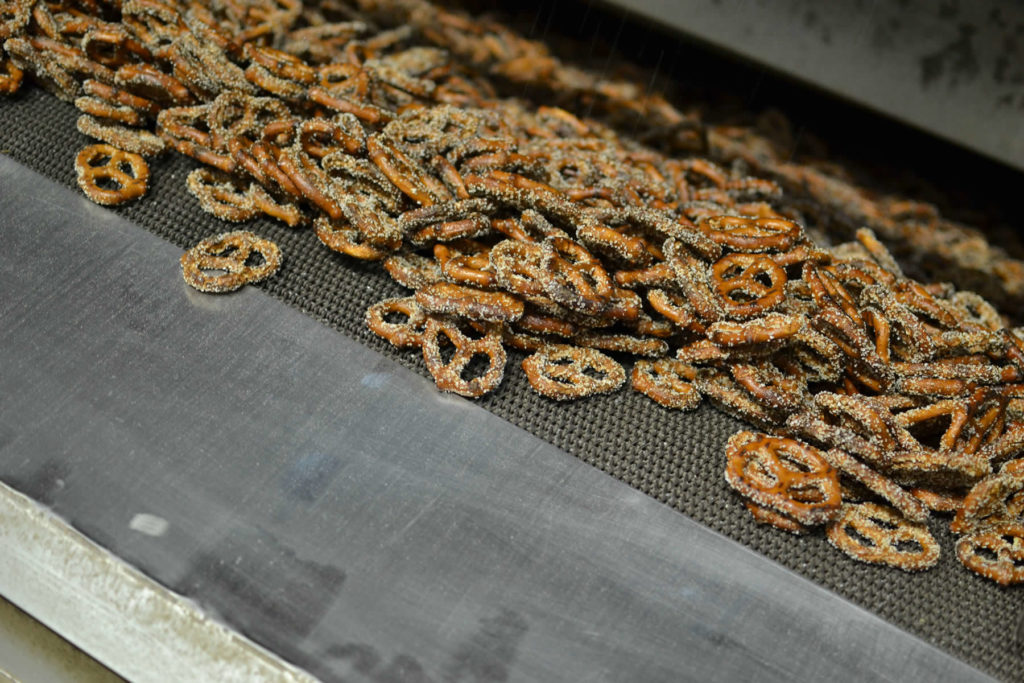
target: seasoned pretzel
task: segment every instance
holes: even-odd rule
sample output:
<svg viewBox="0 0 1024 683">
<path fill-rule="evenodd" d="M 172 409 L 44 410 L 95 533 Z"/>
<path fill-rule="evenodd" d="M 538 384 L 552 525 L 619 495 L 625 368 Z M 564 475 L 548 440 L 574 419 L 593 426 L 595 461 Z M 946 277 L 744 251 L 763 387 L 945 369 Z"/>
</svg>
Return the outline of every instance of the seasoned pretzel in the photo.
<svg viewBox="0 0 1024 683">
<path fill-rule="evenodd" d="M 845 505 L 840 514 L 827 527 L 828 540 L 835 547 L 854 559 L 871 564 L 880 564 L 897 568 L 910 572 L 925 570 L 935 565 L 939 561 L 940 547 L 925 525 L 908 521 L 891 508 L 869 502 Z"/>
<path fill-rule="evenodd" d="M 239 222 L 249 220 L 257 214 L 257 210 L 249 193 L 237 180 L 230 176 L 209 168 L 200 168 L 191 172 L 186 179 L 186 185 L 190 193 L 197 199 L 204 210 L 226 221 Z"/>
<path fill-rule="evenodd" d="M 524 306 L 522 301 L 511 295 L 499 292 L 490 292 L 445 282 L 437 282 L 423 287 L 416 292 L 415 299 L 428 314 L 455 316 L 468 319 L 491 322 L 514 322 L 523 316 Z"/>
<path fill-rule="evenodd" d="M 972 571 L 1001 585 L 1012 585 L 1024 583 L 1024 524 L 1019 522 L 999 524 L 982 529 L 964 537 L 957 542 L 956 550 L 958 558 L 964 566 Z"/>
<path fill-rule="evenodd" d="M 701 394 L 693 383 L 697 373 L 691 365 L 675 359 L 665 357 L 655 360 L 642 359 L 635 362 L 631 375 L 632 387 L 661 405 L 671 409 L 690 410 L 695 408 L 701 403 Z"/>
<path fill-rule="evenodd" d="M 783 301 L 785 294 L 784 288 L 787 278 L 784 270 L 767 256 L 735 253 L 723 257 L 712 266 L 712 286 L 727 314 L 737 318 L 749 318 L 769 312 Z"/>
<path fill-rule="evenodd" d="M 950 526 L 951 530 L 956 533 L 970 533 L 987 526 L 1004 522 L 1018 521 L 1024 510 L 1024 468 L 1013 466 L 1005 467 L 1000 472 L 989 476 L 978 482 L 967 495 Z"/>
<path fill-rule="evenodd" d="M 772 313 L 765 316 L 743 322 L 723 321 L 714 323 L 707 328 L 708 339 L 723 347 L 762 345 L 791 338 L 802 330 L 807 322 L 804 315 L 789 315 L 777 313 Z"/>
<path fill-rule="evenodd" d="M 697 223 L 702 232 L 717 243 L 735 251 L 749 253 L 761 253 L 771 251 L 781 252 L 790 249 L 802 235 L 802 229 L 797 223 L 779 218 L 758 218 L 754 219 L 737 216 L 722 215 L 707 217 Z"/>
<path fill-rule="evenodd" d="M 428 316 L 422 335 L 422 349 L 425 362 L 439 389 L 471 398 L 477 398 L 495 389 L 503 380 L 506 356 L 498 329 L 493 327 L 481 338 L 473 339 L 466 335 L 457 324 L 441 317 Z M 465 376 L 474 356 L 486 356 L 488 364 L 484 374 L 469 378 Z M 448 362 L 443 359 L 442 344 L 454 345 L 454 353 Z"/>
<path fill-rule="evenodd" d="M 314 231 L 319 240 L 332 250 L 340 252 L 357 259 L 370 261 L 383 259 L 388 256 L 389 251 L 369 243 L 361 232 L 352 226 L 340 221 L 335 223 L 326 216 L 320 216 L 314 220 Z"/>
<path fill-rule="evenodd" d="M 541 349 L 523 361 L 522 366 L 533 389 L 544 396 L 557 400 L 567 400 L 615 391 L 625 382 L 626 374 L 621 365 L 599 351 L 562 344 L 552 344 Z"/>
<path fill-rule="evenodd" d="M 20 87 L 23 80 L 24 72 L 8 57 L 7 57 L 0 48 L 0 95 L 12 95 L 17 92 Z"/>
<path fill-rule="evenodd" d="M 198 290 L 209 293 L 222 293 L 236 290 L 248 283 L 259 282 L 273 275 L 281 265 L 281 252 L 276 244 L 247 231 L 237 231 L 219 235 L 202 240 L 182 255 L 181 264 L 186 283 Z M 251 265 L 247 262 L 257 253 L 262 259 L 262 263 Z"/>
<path fill-rule="evenodd" d="M 384 268 L 396 282 L 410 289 L 417 290 L 428 285 L 443 281 L 444 276 L 438 263 L 433 259 L 411 252 L 401 252 L 388 256 L 383 263 Z"/>
<path fill-rule="evenodd" d="M 428 317 L 413 297 L 385 299 L 369 307 L 366 313 L 366 322 L 369 329 L 398 348 L 418 348 L 422 346 L 423 331 Z"/>
<path fill-rule="evenodd" d="M 87 147 L 80 151 L 75 160 L 78 185 L 91 200 L 101 205 L 118 205 L 145 195 L 148 185 L 149 169 L 143 158 L 137 154 L 122 151 L 107 144 L 96 144 Z"/>
<path fill-rule="evenodd" d="M 725 473 L 726 480 L 734 490 L 757 505 L 770 509 L 805 525 L 823 524 L 836 515 L 841 506 L 841 494 L 837 474 L 816 448 L 792 439 L 776 437 L 749 431 L 741 431 L 729 439 L 726 448 L 727 465 Z"/>
<path fill-rule="evenodd" d="M 894 507 L 899 513 L 912 522 L 923 523 L 929 519 L 929 506 L 923 501 L 874 469 L 859 461 L 841 449 L 830 449 L 822 452 L 823 458 L 839 471 L 864 485 L 867 489 L 880 496 Z M 936 502 L 934 498 L 927 498 L 934 503 Z"/>
</svg>

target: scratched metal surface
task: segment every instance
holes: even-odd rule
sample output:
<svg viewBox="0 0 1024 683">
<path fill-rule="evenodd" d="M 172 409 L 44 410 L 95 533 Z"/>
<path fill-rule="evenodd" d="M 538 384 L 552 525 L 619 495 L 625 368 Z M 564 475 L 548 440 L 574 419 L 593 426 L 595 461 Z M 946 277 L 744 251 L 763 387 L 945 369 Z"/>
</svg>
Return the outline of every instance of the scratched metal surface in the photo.
<svg viewBox="0 0 1024 683">
<path fill-rule="evenodd" d="M 869 107 L 1024 170 L 1024 2 L 996 0 L 831 0 L 600 0 L 604 3 L 619 6 Z"/>
<path fill-rule="evenodd" d="M 787 570 L 692 521 L 463 399 L 439 395 L 428 381 L 254 289 L 222 297 L 198 294 L 181 283 L 176 248 L 0 155 L 0 419 L 0 479 L 49 506 L 94 540 L 269 648 L 327 681 L 415 682 L 439 681 L 985 681 L 988 677 Z M 135 648 L 123 657 L 146 657 Z"/>
</svg>

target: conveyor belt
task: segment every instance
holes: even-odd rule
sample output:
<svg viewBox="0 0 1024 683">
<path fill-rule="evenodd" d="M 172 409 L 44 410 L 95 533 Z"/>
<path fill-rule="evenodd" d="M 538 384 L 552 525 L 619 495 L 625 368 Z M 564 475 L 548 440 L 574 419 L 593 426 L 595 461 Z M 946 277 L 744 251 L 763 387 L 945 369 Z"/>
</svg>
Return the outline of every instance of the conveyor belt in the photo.
<svg viewBox="0 0 1024 683">
<path fill-rule="evenodd" d="M 813 583 L 710 530 L 463 399 L 438 394 L 429 381 L 253 288 L 224 298 L 196 294 L 180 281 L 175 247 L 0 156 L 0 218 L 6 248 L 0 252 L 0 359 L 0 478 L 46 504 L 95 540 L 271 649 L 328 681 L 792 681 L 983 681 L 986 676 Z"/>
</svg>

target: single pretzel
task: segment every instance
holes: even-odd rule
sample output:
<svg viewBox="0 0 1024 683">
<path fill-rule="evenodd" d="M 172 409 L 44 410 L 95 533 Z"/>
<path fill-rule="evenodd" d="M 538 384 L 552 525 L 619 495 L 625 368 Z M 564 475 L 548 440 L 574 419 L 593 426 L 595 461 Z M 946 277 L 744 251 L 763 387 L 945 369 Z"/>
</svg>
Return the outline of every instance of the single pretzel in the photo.
<svg viewBox="0 0 1024 683">
<path fill-rule="evenodd" d="M 275 273 L 281 264 L 281 252 L 276 244 L 247 231 L 236 231 L 208 238 L 200 242 L 183 254 L 181 264 L 186 283 L 200 291 L 211 293 L 232 292 L 246 284 L 263 280 Z M 263 263 L 252 265 L 248 263 L 254 252 L 262 257 Z"/>
<path fill-rule="evenodd" d="M 723 257 L 712 266 L 712 284 L 721 304 L 728 315 L 738 318 L 749 318 L 766 313 L 780 304 L 785 296 L 786 273 L 784 269 L 767 256 L 761 255 L 735 253 Z"/>
<path fill-rule="evenodd" d="M 1024 468 L 1009 463 L 998 473 L 990 475 L 977 483 L 966 496 L 950 527 L 955 533 L 969 533 L 997 523 L 1016 521 L 1024 511 Z"/>
<path fill-rule="evenodd" d="M 75 160 L 78 185 L 91 200 L 101 205 L 118 205 L 145 195 L 148 186 L 149 168 L 145 161 L 140 155 L 120 150 L 108 144 L 96 144 L 87 147 L 80 151 Z"/>
<path fill-rule="evenodd" d="M 739 494 L 760 506 L 772 509 L 802 524 L 812 525 L 825 523 L 837 514 L 841 504 L 841 494 L 837 473 L 814 447 L 789 438 L 774 437 L 750 431 L 741 431 L 729 439 L 726 447 L 727 465 L 725 475 L 727 481 Z"/>
<path fill-rule="evenodd" d="M 802 230 L 797 223 L 779 218 L 760 218 L 754 219 L 737 216 L 722 215 L 709 217 L 699 222 L 698 226 L 703 233 L 719 244 L 735 251 L 750 253 L 757 253 L 771 251 L 785 251 L 791 248 L 802 234 Z"/>
<path fill-rule="evenodd" d="M 514 322 L 522 316 L 524 311 L 523 302 L 511 295 L 500 292 L 491 292 L 444 282 L 438 282 L 426 286 L 418 290 L 415 296 L 416 300 L 427 313 L 441 315 L 450 315 L 475 320 L 493 322 Z"/>
<path fill-rule="evenodd" d="M 10 58 L 5 56 L 0 50 L 0 95 L 12 95 L 17 92 L 20 87 L 23 80 L 24 73 Z"/>
<path fill-rule="evenodd" d="M 662 406 L 682 410 L 690 410 L 697 407 L 701 401 L 701 394 L 693 383 L 697 373 L 691 365 L 673 358 L 664 357 L 656 360 L 641 359 L 635 362 L 631 377 L 631 382 L 634 389 L 644 394 Z"/>
<path fill-rule="evenodd" d="M 369 329 L 398 348 L 418 348 L 422 346 L 422 337 L 427 317 L 414 297 L 384 299 L 369 307 L 366 313 L 366 322 Z M 395 320 L 400 318 L 405 320 Z"/>
<path fill-rule="evenodd" d="M 802 330 L 807 322 L 804 315 L 789 315 L 777 313 L 772 313 L 762 317 L 742 322 L 728 321 L 720 321 L 708 326 L 707 333 L 709 339 L 720 346 L 727 347 L 754 345 L 762 345 L 791 338 Z"/>
<path fill-rule="evenodd" d="M 843 506 L 842 513 L 827 526 L 827 536 L 831 544 L 852 558 L 866 563 L 886 565 L 910 572 L 928 569 L 938 562 L 940 555 L 940 546 L 923 523 L 911 523 L 890 507 L 868 502 Z"/>
<path fill-rule="evenodd" d="M 422 334 L 422 349 L 425 362 L 439 389 L 471 398 L 477 398 L 495 389 L 502 382 L 506 360 L 506 354 L 501 342 L 501 336 L 497 328 L 490 328 L 486 335 L 478 339 L 473 339 L 462 331 L 456 323 L 441 317 L 429 316 Z M 465 375 L 474 356 L 484 356 L 488 363 L 483 374 L 468 379 Z M 454 354 L 445 362 L 441 346 L 446 343 L 454 347 Z"/>
<path fill-rule="evenodd" d="M 567 400 L 615 391 L 625 382 L 626 374 L 622 366 L 600 351 L 561 344 L 551 344 L 525 359 L 522 364 L 532 388 L 540 394 L 556 400 Z"/>
<path fill-rule="evenodd" d="M 204 210 L 226 221 L 239 222 L 249 220 L 257 214 L 257 210 L 249 193 L 232 177 L 210 168 L 200 168 L 191 172 L 186 179 L 186 185 L 190 193 L 197 199 Z"/>
<path fill-rule="evenodd" d="M 1010 585 L 1024 583 L 1024 524 L 1017 522 L 998 524 L 981 530 L 966 536 L 958 541 L 956 548 L 958 558 L 965 567 L 1002 585 Z"/>
</svg>

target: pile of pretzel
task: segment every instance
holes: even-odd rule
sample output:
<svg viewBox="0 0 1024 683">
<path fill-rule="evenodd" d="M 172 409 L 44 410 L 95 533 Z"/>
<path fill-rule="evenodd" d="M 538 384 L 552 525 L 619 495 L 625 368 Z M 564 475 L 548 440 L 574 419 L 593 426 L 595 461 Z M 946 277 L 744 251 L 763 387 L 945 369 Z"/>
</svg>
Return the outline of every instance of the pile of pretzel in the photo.
<svg viewBox="0 0 1024 683">
<path fill-rule="evenodd" d="M 77 160 L 80 184 L 93 200 L 109 204 L 136 198 L 147 174 L 141 156 L 171 148 L 202 163 L 186 180 L 202 209 L 235 223 L 265 214 L 296 228 L 309 227 L 327 247 L 357 259 L 376 261 L 412 295 L 374 303 L 366 313 L 369 328 L 398 347 L 418 349 L 440 389 L 478 398 L 500 385 L 511 348 L 529 354 L 521 364 L 534 390 L 557 401 L 615 391 L 626 382 L 667 408 L 692 409 L 705 397 L 769 433 L 742 432 L 728 442 L 726 478 L 758 520 L 796 533 L 824 524 L 831 542 L 857 559 L 915 570 L 933 566 L 940 552 L 926 525 L 932 513 L 953 513 L 958 555 L 967 567 L 1003 584 L 1024 582 L 1024 462 L 1012 459 L 1024 448 L 1024 340 L 978 295 L 909 280 L 870 230 L 857 232 L 857 241 L 826 250 L 813 245 L 775 183 L 697 156 L 669 157 L 562 109 L 499 98 L 486 78 L 426 38 L 451 41 L 455 53 L 470 52 L 475 39 L 511 71 L 517 52 L 455 12 L 439 25 L 423 20 L 382 28 L 340 0 L 307 7 L 289 0 L 226 0 L 206 5 L 170 0 L 0 1 L 3 70 L 17 80 L 22 68 L 83 111 L 78 129 L 104 143 L 82 151 Z M 204 241 L 181 260 L 187 280 L 206 291 L 225 291 L 270 274 L 281 261 L 277 248 L 244 230 Z M 578 92 L 600 97 L 605 109 L 646 107 L 679 132 L 687 127 L 656 99 L 629 104 L 628 91 L 588 75 L 573 81 Z M 366 2 L 376 13 L 430 4 Z M 549 73 L 574 74 L 548 59 Z"/>
</svg>

